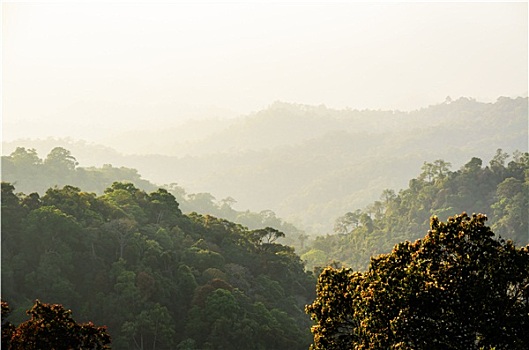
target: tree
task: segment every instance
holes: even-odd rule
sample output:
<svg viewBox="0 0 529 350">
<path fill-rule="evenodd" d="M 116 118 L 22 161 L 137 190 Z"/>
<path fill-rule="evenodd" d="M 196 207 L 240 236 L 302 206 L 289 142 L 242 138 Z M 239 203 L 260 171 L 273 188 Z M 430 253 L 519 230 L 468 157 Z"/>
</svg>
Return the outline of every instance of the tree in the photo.
<svg viewBox="0 0 529 350">
<path fill-rule="evenodd" d="M 396 245 L 391 253 L 372 258 L 368 272 L 355 272 L 350 269 L 325 269 L 318 279 L 316 300 L 305 309 L 317 323 L 311 328 L 314 335 L 313 349 L 488 349 L 528 349 L 529 343 L 529 247 L 516 248 L 512 242 L 494 238 L 494 233 L 485 224 L 486 216 L 481 214 L 470 217 L 464 213 L 441 223 L 435 216 L 431 220 L 431 229 L 424 238 L 413 243 L 406 242 Z"/>
<path fill-rule="evenodd" d="M 424 161 L 423 165 L 421 168 L 422 172 L 420 175 L 419 179 L 422 180 L 426 180 L 427 182 L 431 182 L 434 178 L 435 175 L 434 170 L 434 164 Z"/>
<path fill-rule="evenodd" d="M 32 318 L 16 327 L 8 323 L 2 325 L 2 348 L 9 350 L 29 350 L 52 349 L 109 349 L 110 337 L 105 327 L 98 327 L 90 322 L 81 324 L 77 323 L 71 316 L 71 310 L 65 310 L 63 306 L 59 304 L 46 304 L 36 300 L 35 304 L 27 313 Z M 2 320 L 9 315 L 9 308 L 8 304 L 2 301 Z"/>
<path fill-rule="evenodd" d="M 171 339 L 174 335 L 174 321 L 170 315 L 166 307 L 155 303 L 152 307 L 147 308 L 137 315 L 130 321 L 125 322 L 122 327 L 122 331 L 129 337 L 138 349 L 150 349 L 154 350 L 158 348 L 167 349 L 172 348 Z"/>
<path fill-rule="evenodd" d="M 472 173 L 472 172 L 476 172 L 480 170 L 482 165 L 482 161 L 481 159 L 476 157 L 472 157 L 472 159 L 462 167 L 463 172 Z"/>
<path fill-rule="evenodd" d="M 70 151 L 61 147 L 55 147 L 49 153 L 44 161 L 44 164 L 53 169 L 60 170 L 73 171 L 78 164 L 76 157 L 72 156 Z"/>
<path fill-rule="evenodd" d="M 27 150 L 23 147 L 17 147 L 16 150 L 11 153 L 9 157 L 14 164 L 22 168 L 27 171 L 34 169 L 36 165 L 37 166 L 42 164 L 42 160 L 38 156 L 36 150 L 32 148 Z"/>
<path fill-rule="evenodd" d="M 441 159 L 439 159 L 434 161 L 434 163 L 424 162 L 421 170 L 423 171 L 419 177 L 420 180 L 426 180 L 427 182 L 431 182 L 436 179 L 440 179 L 444 178 L 449 171 L 452 164 Z"/>
<path fill-rule="evenodd" d="M 214 196 L 209 193 L 197 193 L 195 194 L 190 194 L 186 197 L 188 197 L 188 205 L 191 211 L 196 211 L 204 213 L 212 213 L 216 212 L 217 208 L 215 203 L 216 199 Z"/>
<path fill-rule="evenodd" d="M 505 163 L 506 161 L 509 157 L 509 155 L 500 148 L 501 149 L 497 149 L 495 156 L 491 159 L 490 163 L 490 167 L 493 169 L 501 169 L 505 167 Z"/>
<path fill-rule="evenodd" d="M 450 171 L 451 163 L 440 159 L 434 161 L 434 171 L 437 177 L 438 178 L 442 178 L 446 176 L 446 174 Z"/>
<path fill-rule="evenodd" d="M 269 227 L 262 229 L 257 229 L 250 232 L 252 241 L 254 241 L 258 246 L 262 246 L 266 244 L 270 244 L 274 243 L 277 239 L 281 237 L 285 237 L 284 233 L 276 229 Z"/>
<path fill-rule="evenodd" d="M 1 217 L 2 247 L 4 247 L 4 242 L 7 242 L 7 238 L 14 239 L 19 234 L 21 221 L 24 216 L 24 211 L 19 202 L 19 199 L 14 192 L 15 188 L 12 184 L 5 182 L 1 182 L 1 194 L 0 198 L 1 202 Z"/>
<path fill-rule="evenodd" d="M 382 192 L 380 199 L 381 199 L 386 206 L 392 201 L 396 199 L 397 197 L 397 196 L 394 190 L 390 189 L 384 189 Z"/>
<path fill-rule="evenodd" d="M 348 234 L 354 229 L 358 227 L 360 223 L 361 210 L 357 210 L 354 212 L 349 212 L 342 216 L 337 218 L 335 222 L 334 228 L 334 232 L 340 234 Z"/>
<path fill-rule="evenodd" d="M 298 239 L 300 243 L 300 249 L 303 250 L 304 248 L 305 242 L 311 237 L 303 232 L 300 232 L 298 236 Z"/>
<path fill-rule="evenodd" d="M 495 216 L 498 218 L 493 226 L 494 230 L 504 236 L 511 237 L 517 243 L 524 244 L 529 244 L 529 205 L 528 201 L 529 191 L 529 171 L 524 182 L 514 178 L 508 178 L 498 185 L 496 192 L 497 202 L 492 205 Z"/>
<path fill-rule="evenodd" d="M 179 204 L 176 200 L 176 198 L 165 189 L 161 188 L 156 191 L 157 192 L 152 192 L 149 196 L 150 202 L 150 206 L 151 220 L 158 224 L 167 222 L 168 223 L 174 225 L 179 216 L 182 214 L 179 208 Z"/>
<path fill-rule="evenodd" d="M 110 233 L 117 242 L 119 247 L 119 251 L 116 255 L 117 259 L 123 259 L 124 255 L 125 248 L 129 245 L 136 227 L 136 223 L 132 220 L 126 218 L 122 219 L 116 219 L 104 224 L 103 227 L 106 232 Z"/>
<path fill-rule="evenodd" d="M 9 348 L 11 340 L 11 338 L 17 328 L 12 324 L 7 319 L 11 312 L 10 307 L 8 303 L 2 300 L 1 303 L 1 347 L 5 349 Z"/>
</svg>

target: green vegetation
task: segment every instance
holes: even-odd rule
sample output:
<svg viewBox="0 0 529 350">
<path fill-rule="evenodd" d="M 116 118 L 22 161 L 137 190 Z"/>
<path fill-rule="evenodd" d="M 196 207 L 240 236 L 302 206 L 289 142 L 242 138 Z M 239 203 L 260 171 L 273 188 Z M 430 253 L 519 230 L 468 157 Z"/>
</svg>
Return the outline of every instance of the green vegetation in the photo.
<svg viewBox="0 0 529 350">
<path fill-rule="evenodd" d="M 62 147 L 54 147 L 44 159 L 39 158 L 36 150 L 18 147 L 8 156 L 2 156 L 2 179 L 15 184 L 18 190 L 25 193 L 37 192 L 44 193 L 48 188 L 67 185 L 81 187 L 90 192 L 101 193 L 115 181 L 123 181 L 132 183 L 136 186 L 148 191 L 155 190 L 156 186 L 148 181 L 142 179 L 137 170 L 123 167 L 116 168 L 109 164 L 104 165 L 100 168 L 92 167 L 87 168 L 79 167 L 76 159 L 69 150 Z"/>
<path fill-rule="evenodd" d="M 107 325 L 112 338 L 113 348 L 173 349 L 247 348 L 306 349 L 310 342 L 310 320 L 303 310 L 305 305 L 313 299 L 315 278 L 304 270 L 303 264 L 292 248 L 276 243 L 283 233 L 273 228 L 251 230 L 226 220 L 195 213 L 183 215 L 174 196 L 163 188 L 147 194 L 130 183 L 115 182 L 99 196 L 72 186 L 48 189 L 44 195 L 15 193 L 14 185 L 2 182 L 2 297 L 14 307 L 10 319 L 12 323 L 23 322 L 23 313 L 37 298 L 46 302 L 59 303 L 75 311 L 76 319 Z"/>
<path fill-rule="evenodd" d="M 450 163 L 440 160 L 423 163 L 421 175 L 409 182 L 409 187 L 397 193 L 388 189 L 383 191 L 380 200 L 376 201 L 362 210 L 351 211 L 338 218 L 335 223 L 335 234 L 316 237 L 305 250 L 300 252 L 309 268 L 329 265 L 333 260 L 360 271 L 365 270 L 371 257 L 390 251 L 395 244 L 407 240 L 412 241 L 421 237 L 421 231 L 428 226 L 428 221 L 432 215 L 444 217 L 465 211 L 480 213 L 489 213 L 494 232 L 504 238 L 512 239 L 516 244 L 524 245 L 529 243 L 529 153 L 516 152 L 508 163 L 509 155 L 499 149 L 488 165 L 484 167 L 481 159 L 474 157 L 457 171 L 450 171 Z"/>
<path fill-rule="evenodd" d="M 210 193 L 221 200 L 229 196 L 237 200 L 237 208 L 259 211 L 270 208 L 280 217 L 311 235 L 332 233 L 335 217 L 354 208 L 362 208 L 376 200 L 385 188 L 401 189 L 407 186 L 409 179 L 414 178 L 425 160 L 445 159 L 458 169 L 473 157 L 480 158 L 487 164 L 498 147 L 511 154 L 516 150 L 528 151 L 528 99 L 499 97 L 494 103 L 486 103 L 467 98 L 454 99 L 409 112 L 381 110 L 334 109 L 323 106 L 312 106 L 278 102 L 261 111 L 220 123 L 214 120 L 202 122 L 191 129 L 152 130 L 143 129 L 133 136 L 126 134 L 114 144 L 119 149 L 115 151 L 81 141 L 65 140 L 18 140 L 4 144 L 4 151 L 11 152 L 17 147 L 35 148 L 43 155 L 59 144 L 73 153 L 81 164 L 100 166 L 102 162 L 134 168 L 146 178 L 159 185 L 175 182 L 190 191 Z M 18 190 L 27 193 L 36 191 L 25 189 L 17 185 Z M 92 191 L 88 186 L 75 183 L 77 187 Z M 189 212 L 182 201 L 181 207 L 184 212 Z M 190 135 L 196 138 L 192 143 Z"/>
<path fill-rule="evenodd" d="M 87 192 L 101 194 L 114 182 L 128 182 L 142 190 L 150 192 L 156 190 L 157 186 L 141 177 L 137 170 L 124 167 L 115 167 L 107 163 L 100 168 L 94 167 L 79 167 L 76 159 L 69 150 L 57 146 L 52 149 L 45 159 L 40 159 L 35 149 L 27 149 L 23 147 L 18 147 L 8 156 L 2 156 L 2 177 L 4 181 L 14 184 L 18 190 L 24 193 L 36 193 L 43 194 L 48 188 L 70 186 L 81 188 Z M 291 224 L 281 219 L 271 210 L 263 210 L 257 213 L 249 211 L 238 211 L 232 208 L 236 200 L 230 197 L 225 198 L 219 201 L 210 193 L 187 193 L 185 189 L 175 183 L 160 187 L 166 188 L 175 197 L 184 213 L 198 212 L 226 219 L 233 222 L 241 224 L 251 229 L 256 229 L 264 227 L 274 227 L 288 235 L 280 241 L 291 246 L 301 247 L 299 237 L 304 233 Z"/>
<path fill-rule="evenodd" d="M 469 217 L 463 214 L 448 219 L 446 223 L 440 222 L 436 216 L 432 218 L 431 229 L 425 237 L 412 243 L 407 241 L 396 245 L 390 253 L 373 258 L 367 271 L 363 273 L 346 268 L 339 269 L 327 268 L 320 275 L 317 286 L 317 298 L 307 309 L 317 324 L 313 326 L 314 340 L 312 349 L 471 349 L 528 349 L 529 343 L 529 247 L 516 248 L 512 242 L 493 238 L 494 234 L 485 224 L 486 216 L 480 214 Z"/>
<path fill-rule="evenodd" d="M 335 221 L 334 234 L 312 238 L 268 209 L 256 212 L 235 210 L 232 196 L 219 200 L 209 193 L 189 193 L 176 183 L 159 187 L 141 178 L 135 169 L 110 166 L 81 168 L 69 150 L 57 146 L 42 160 L 34 149 L 17 148 L 11 155 L 2 157 L 2 198 L 2 297 L 14 308 L 8 317 L 3 313 L 2 326 L 14 349 L 21 342 L 14 336 L 46 340 L 33 323 L 43 314 L 65 321 L 75 334 L 79 330 L 67 309 L 73 310 L 78 321 L 107 325 L 114 349 L 306 349 L 311 342 L 310 319 L 304 311 L 305 305 L 315 322 L 313 349 L 370 348 L 526 348 L 528 343 L 524 330 L 528 323 L 528 248 L 514 248 L 529 243 L 529 153 L 514 152 L 511 156 L 499 148 L 486 167 L 480 157 L 473 157 L 454 172 L 449 162 L 440 159 L 422 164 L 421 173 L 402 191 L 384 190 L 379 200 L 364 208 L 347 212 Z M 465 211 L 490 214 L 491 230 L 484 225 L 484 215 L 457 216 L 442 224 L 434 216 L 429 235 L 415 243 L 433 215 L 444 217 Z M 343 134 L 329 140 L 327 152 L 350 136 Z M 21 324 L 28 333 L 13 333 L 14 324 Z M 32 309 L 33 320 L 25 321 L 26 309 Z M 105 332 L 100 334 L 101 348 L 107 345 Z M 515 101 L 501 100 L 503 104 L 508 110 Z M 58 305 L 33 303 L 37 299 Z M 315 295 L 315 275 L 320 275 Z M 89 330 L 90 335 L 98 332 L 98 327 Z M 321 205 L 334 206 L 323 199 Z M 351 192 L 342 186 L 340 192 Z"/>
</svg>

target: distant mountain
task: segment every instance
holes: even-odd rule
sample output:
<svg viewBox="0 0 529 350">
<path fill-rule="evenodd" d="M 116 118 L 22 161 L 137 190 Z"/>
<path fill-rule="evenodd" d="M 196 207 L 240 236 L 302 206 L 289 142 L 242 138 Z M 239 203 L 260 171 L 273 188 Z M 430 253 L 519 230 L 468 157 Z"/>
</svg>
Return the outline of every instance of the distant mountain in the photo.
<svg viewBox="0 0 529 350">
<path fill-rule="evenodd" d="M 415 177 L 423 162 L 444 159 L 457 168 L 474 156 L 487 161 L 499 147 L 509 153 L 528 150 L 528 98 L 499 98 L 495 103 L 485 103 L 467 98 L 449 101 L 411 112 L 361 110 L 335 110 L 320 106 L 309 106 L 276 102 L 265 110 L 229 121 L 224 128 L 210 130 L 199 140 L 181 142 L 159 136 L 158 144 L 172 144 L 165 154 L 135 155 L 106 151 L 104 160 L 99 162 L 135 168 L 146 178 L 159 184 L 176 182 L 190 192 L 209 192 L 218 198 L 233 197 L 241 208 L 255 210 L 272 209 L 281 217 L 313 233 L 329 233 L 338 214 L 367 205 L 378 198 L 383 189 L 389 188 L 397 190 L 406 186 L 409 179 Z M 102 149 L 89 144 L 80 145 L 74 141 L 73 145 L 62 145 L 72 151 L 82 165 L 92 165 L 100 156 L 93 150 Z M 34 147 L 39 149 L 51 141 L 22 140 L 4 145 L 4 155 L 16 146 Z M 144 130 L 144 140 L 155 139 L 156 135 Z"/>
</svg>

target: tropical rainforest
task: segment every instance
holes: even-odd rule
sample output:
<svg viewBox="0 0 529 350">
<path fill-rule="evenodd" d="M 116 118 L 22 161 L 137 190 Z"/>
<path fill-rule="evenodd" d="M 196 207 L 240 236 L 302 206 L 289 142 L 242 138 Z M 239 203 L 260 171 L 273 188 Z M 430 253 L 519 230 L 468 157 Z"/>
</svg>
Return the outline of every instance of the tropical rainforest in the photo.
<svg viewBox="0 0 529 350">
<path fill-rule="evenodd" d="M 352 210 L 338 217 L 335 222 L 334 233 L 318 236 L 300 253 L 309 266 L 325 266 L 333 262 L 337 263 L 341 262 L 347 266 L 360 270 L 366 269 L 371 256 L 389 252 L 394 245 L 405 240 L 413 241 L 423 236 L 431 216 L 436 215 L 442 218 L 467 211 L 471 213 L 487 213 L 494 232 L 505 239 L 510 239 L 520 246 L 529 244 L 529 153 L 515 152 L 512 160 L 508 161 L 509 155 L 499 148 L 487 167 L 480 158 L 474 157 L 456 171 L 450 171 L 450 163 L 443 160 L 423 163 L 421 174 L 409 182 L 409 187 L 398 192 L 388 189 L 381 192 L 380 199 L 362 209 Z"/>
<path fill-rule="evenodd" d="M 106 333 L 90 324 L 106 326 L 114 349 L 266 349 L 351 348 L 435 348 L 472 346 L 522 349 L 528 342 L 516 328 L 527 324 L 528 287 L 527 248 L 517 248 L 529 244 L 529 154 L 527 150 L 527 99 L 502 99 L 490 105 L 463 98 L 411 113 L 364 111 L 332 111 L 325 108 L 277 104 L 247 120 L 247 126 L 267 120 L 273 111 L 283 111 L 286 122 L 310 117 L 307 124 L 322 125 L 321 114 L 343 125 L 342 134 L 325 127 L 309 141 L 305 132 L 299 130 L 299 148 L 285 143 L 245 151 L 244 156 L 220 155 L 213 161 L 209 153 L 179 158 L 164 157 L 168 172 L 177 163 L 179 168 L 163 186 L 142 178 L 140 171 L 122 164 L 110 165 L 113 155 L 100 165 L 80 166 L 82 157 L 57 144 L 41 159 L 36 149 L 23 142 L 2 158 L 2 299 L 9 303 L 9 313 L 2 308 L 2 329 L 39 330 L 34 326 L 43 313 L 61 315 L 71 329 L 89 329 L 105 347 Z M 268 206 L 255 211 L 235 209 L 237 201 L 226 192 L 218 202 L 211 192 L 188 192 L 184 186 L 173 182 L 188 170 L 182 161 L 203 162 L 202 172 L 223 177 L 231 167 L 244 174 L 245 170 L 236 164 L 251 154 L 256 162 L 288 148 L 287 157 L 264 177 L 277 180 L 304 161 L 307 166 L 291 174 L 304 188 L 302 172 L 313 172 L 309 164 L 328 161 L 328 167 L 343 163 L 329 178 L 323 168 L 311 175 L 321 180 L 318 190 L 304 197 L 311 207 L 292 205 L 307 218 L 318 208 L 322 211 L 309 220 L 285 220 Z M 468 311 L 480 308 L 471 299 L 481 297 L 463 281 L 473 277 L 478 285 L 492 289 L 483 315 L 517 326 L 510 334 L 491 331 L 498 323 L 470 323 L 459 345 L 450 343 L 456 323 L 469 321 L 456 311 L 463 295 Z M 432 121 L 432 129 L 423 129 L 425 136 L 413 134 L 393 148 L 402 155 L 364 163 L 387 150 L 399 139 L 389 133 L 371 134 L 366 130 L 383 114 L 399 134 L 422 119 Z M 279 184 L 273 192 L 263 176 L 264 187 L 251 192 L 286 193 L 277 200 L 293 203 L 288 183 Z M 427 320 L 430 331 L 449 324 L 447 333 L 439 334 L 434 344 L 418 330 Z M 367 124 L 356 134 L 345 126 L 356 117 Z M 309 200 L 323 189 L 338 200 Z M 401 190 L 390 189 L 403 175 L 412 173 Z M 232 181 L 243 189 L 249 182 L 237 176 Z M 495 337 L 511 337 L 517 346 L 498 341 Z M 453 140 L 449 154 L 438 151 L 447 147 L 442 141 Z M 433 119 L 447 114 L 444 128 Z M 396 305 L 388 312 L 379 312 L 382 305 Z M 430 319 L 424 310 L 431 310 L 441 318 Z M 479 112 L 490 129 L 477 123 Z M 456 298 L 449 303 L 435 302 L 448 296 Z M 384 180 L 380 173 L 396 177 L 393 182 Z M 363 175 L 355 167 L 366 163 Z M 94 339 L 81 337 L 75 341 L 90 342 Z M 375 188 L 379 197 L 369 201 Z M 470 141 L 460 147 L 461 137 Z M 355 190 L 365 184 L 369 191 Z M 506 309 L 510 315 L 497 318 Z M 415 314 L 410 305 L 421 307 Z M 27 322 L 26 309 L 33 318 Z M 502 300 L 513 308 L 503 307 Z"/>
<path fill-rule="evenodd" d="M 312 329 L 314 336 L 313 349 L 337 350 L 348 349 L 467 349 L 472 350 L 495 349 L 527 349 L 529 342 L 527 327 L 529 323 L 529 246 L 517 248 L 512 241 L 494 238 L 494 234 L 486 224 L 487 218 L 484 214 L 475 214 L 471 217 L 464 213 L 448 218 L 447 222 L 442 222 L 434 215 L 431 220 L 431 228 L 424 238 L 412 243 L 408 241 L 397 244 L 390 253 L 380 255 L 371 259 L 368 271 L 360 272 L 347 268 L 337 269 L 330 267 L 321 272 L 317 285 L 318 295 L 313 304 L 307 306 L 307 311 L 316 322 Z"/>
<path fill-rule="evenodd" d="M 309 322 L 303 308 L 314 296 L 315 277 L 304 270 L 303 264 L 292 248 L 274 242 L 284 233 L 269 227 L 253 231 L 225 220 L 193 213 L 183 216 L 174 197 L 163 188 L 148 194 L 129 183 L 114 182 L 100 197 L 71 186 L 50 189 L 43 195 L 15 195 L 13 185 L 2 183 L 2 297 L 11 304 L 15 321 L 37 298 L 47 302 L 60 303 L 75 311 L 76 319 L 107 325 L 116 349 L 136 348 L 185 349 L 229 348 L 233 349 L 264 348 L 306 349 L 310 343 Z"/>
<path fill-rule="evenodd" d="M 278 216 L 310 235 L 331 233 L 336 217 L 355 208 L 363 208 L 379 198 L 381 192 L 388 188 L 398 190 L 407 186 L 410 179 L 416 176 L 423 163 L 441 159 L 451 163 L 456 170 L 474 157 L 481 158 L 486 165 L 498 148 L 510 154 L 517 150 L 528 151 L 528 98 L 499 97 L 495 102 L 486 103 L 463 97 L 410 111 L 341 109 L 277 102 L 257 112 L 226 120 L 207 119 L 168 126 L 145 128 L 134 133 L 116 130 L 115 138 L 102 140 L 48 139 L 20 139 L 3 142 L 3 155 L 10 155 L 18 146 L 36 150 L 40 155 L 45 155 L 58 146 L 70 150 L 82 167 L 102 167 L 106 164 L 136 169 L 145 178 L 160 186 L 173 183 L 191 193 L 209 193 L 218 203 L 231 196 L 234 209 L 259 213 L 264 210 L 273 210 Z M 18 178 L 18 191 L 33 192 L 38 188 L 26 189 Z M 87 191 L 95 190 L 93 185 L 80 187 Z M 149 191 L 154 189 L 142 187 L 138 188 Z"/>
<path fill-rule="evenodd" d="M 43 195 L 18 193 L 12 183 L 2 182 L 2 296 L 14 307 L 10 320 L 21 322 L 36 298 L 62 304 L 75 311 L 78 319 L 107 325 L 116 349 L 175 348 L 179 349 L 238 348 L 307 348 L 311 342 L 310 321 L 303 308 L 315 298 L 316 276 L 327 266 L 345 265 L 357 271 L 365 271 L 371 256 L 390 251 L 395 244 L 420 238 L 424 225 L 434 213 L 445 215 L 467 208 L 485 209 L 491 212 L 495 231 L 521 245 L 528 244 L 529 153 L 517 152 L 507 164 L 509 155 L 498 149 L 488 166 L 483 167 L 481 159 L 473 158 L 458 171 L 449 171 L 450 164 L 444 161 L 425 162 L 418 178 L 410 180 L 410 187 L 397 193 L 390 190 L 383 191 L 381 198 L 366 209 L 347 213 L 336 219 L 336 234 L 318 237 L 309 243 L 300 259 L 293 247 L 278 243 L 286 234 L 275 227 L 251 229 L 224 219 L 194 212 L 183 214 L 174 195 L 162 187 L 148 194 L 130 182 L 113 182 L 100 196 L 71 185 L 49 188 Z M 68 151 L 61 149 L 60 163 L 64 171 L 75 171 L 75 163 Z M 14 156 L 33 152 L 19 149 Z M 12 155 L 4 160 L 16 163 Z M 37 161 L 43 167 L 50 163 Z"/>
</svg>

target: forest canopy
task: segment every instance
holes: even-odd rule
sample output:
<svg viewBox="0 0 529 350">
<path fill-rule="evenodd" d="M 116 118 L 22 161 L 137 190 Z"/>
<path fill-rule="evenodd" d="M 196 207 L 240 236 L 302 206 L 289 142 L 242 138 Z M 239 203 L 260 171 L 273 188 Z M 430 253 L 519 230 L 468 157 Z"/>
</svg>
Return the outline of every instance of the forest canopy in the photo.
<svg viewBox="0 0 529 350">
<path fill-rule="evenodd" d="M 9 156 L 2 156 L 2 179 L 16 184 L 18 191 L 28 193 L 35 192 L 43 194 L 50 187 L 67 185 L 81 187 L 88 192 L 102 193 L 106 188 L 116 181 L 130 182 L 142 189 L 149 191 L 155 190 L 156 186 L 148 181 L 141 178 L 137 170 L 124 167 L 114 167 L 110 164 L 106 164 L 99 168 L 93 167 L 81 167 L 72 153 L 65 147 L 55 146 L 43 160 L 34 148 L 17 147 Z"/>
<path fill-rule="evenodd" d="M 351 210 L 335 219 L 334 234 L 325 236 L 321 235 L 310 241 L 304 250 L 299 252 L 310 268 L 329 265 L 333 260 L 358 270 L 365 270 L 372 256 L 390 251 L 395 244 L 406 240 L 413 241 L 422 237 L 421 233 L 428 227 L 430 216 L 447 217 L 464 211 L 488 214 L 493 231 L 499 236 L 512 240 L 519 245 L 529 244 L 529 153 L 515 152 L 512 156 L 498 149 L 487 166 L 480 158 L 473 157 L 458 170 L 452 171 L 450 163 L 441 159 L 424 163 L 418 176 L 410 181 L 408 188 L 396 192 L 390 188 L 381 192 L 380 199 L 362 209 Z"/>
<path fill-rule="evenodd" d="M 97 327 L 90 322 L 82 324 L 77 323 L 71 316 L 71 310 L 65 310 L 63 306 L 59 304 L 46 304 L 36 300 L 35 304 L 27 313 L 31 318 L 17 326 L 5 321 L 11 312 L 8 303 L 2 301 L 2 348 L 5 350 L 31 350 L 54 349 L 84 349 L 99 350 L 110 349 L 111 338 L 105 327 Z"/>
<path fill-rule="evenodd" d="M 305 305 L 313 299 L 315 278 L 304 270 L 303 264 L 292 248 L 274 242 L 285 233 L 273 228 L 252 230 L 226 220 L 195 213 L 183 215 L 173 195 L 163 188 L 147 194 L 130 183 L 115 182 L 99 196 L 72 186 L 48 189 L 44 195 L 16 193 L 13 185 L 2 182 L 2 297 L 12 306 L 11 323 L 24 322 L 24 310 L 29 309 L 36 298 L 46 303 L 57 303 L 75 311 L 75 318 L 85 322 L 106 325 L 112 338 L 113 348 L 123 349 L 139 347 L 155 349 L 271 348 L 306 349 L 310 342 L 310 320 L 303 310 Z"/>
<path fill-rule="evenodd" d="M 13 152 L 17 147 L 34 148 L 43 156 L 58 145 L 71 151 L 81 165 L 100 166 L 106 163 L 135 169 L 147 179 L 160 185 L 176 182 L 188 191 L 210 193 L 220 201 L 230 196 L 237 201 L 237 207 L 257 211 L 271 209 L 280 217 L 311 235 L 331 233 L 337 216 L 372 203 L 386 187 L 397 191 L 406 187 L 410 179 L 416 176 L 423 163 L 443 159 L 457 169 L 474 157 L 481 159 L 487 164 L 498 148 L 512 155 L 515 150 L 528 151 L 528 97 L 499 97 L 495 102 L 484 102 L 465 97 L 461 97 L 411 111 L 338 109 L 290 103 L 277 102 L 260 111 L 221 123 L 217 120 L 205 120 L 191 128 L 181 127 L 154 131 L 142 129 L 132 138 L 127 134 L 116 144 L 133 143 L 134 148 L 113 149 L 81 140 L 61 139 L 21 139 L 3 143 L 4 152 Z M 57 186 L 71 185 L 99 193 L 113 182 L 109 182 L 98 190 L 81 183 L 58 183 Z M 53 185 L 48 185 L 38 190 L 23 188 L 19 178 L 16 189 L 25 193 L 42 192 Z M 200 135 L 195 142 L 186 142 L 186 136 L 195 135 L 203 130 L 211 130 Z M 141 189 L 152 192 L 156 188 L 145 188 L 135 183 Z M 16 180 L 4 177 L 5 181 L 12 182 Z M 446 213 L 451 216 L 461 211 Z M 180 207 L 186 212 L 183 201 Z"/>
<path fill-rule="evenodd" d="M 514 152 L 511 156 L 499 148 L 487 166 L 475 156 L 456 171 L 451 170 L 451 164 L 441 159 L 423 163 L 420 174 L 409 182 L 409 187 L 398 192 L 388 189 L 383 191 L 379 200 L 364 208 L 345 213 L 336 220 L 334 234 L 312 238 L 267 210 L 258 213 L 235 211 L 231 197 L 218 201 L 209 193 L 188 194 L 175 183 L 162 188 L 146 190 L 129 181 L 115 181 L 96 193 L 70 184 L 48 187 L 42 192 L 19 192 L 14 184 L 2 181 L 2 295 L 14 310 L 6 320 L 14 324 L 24 322 L 25 311 L 38 299 L 74 310 L 76 319 L 107 326 L 115 349 L 140 348 L 211 349 L 219 347 L 267 349 L 272 348 L 305 349 L 311 344 L 310 319 L 304 311 L 306 304 L 313 318 L 321 323 L 324 312 L 330 312 L 326 303 L 339 303 L 346 313 L 357 307 L 378 310 L 384 302 L 400 300 L 401 296 L 382 294 L 381 304 L 355 304 L 349 299 L 361 295 L 363 299 L 381 285 L 390 288 L 396 277 L 379 272 L 370 280 L 373 268 L 385 269 L 384 256 L 395 244 L 413 256 L 407 260 L 430 257 L 413 255 L 424 250 L 423 244 L 433 239 L 426 238 L 413 244 L 433 215 L 446 216 L 465 210 L 490 213 L 491 229 L 484 227 L 484 216 L 457 216 L 445 224 L 433 219 L 431 228 L 436 232 L 459 223 L 461 227 L 486 233 L 475 247 L 485 242 L 496 250 L 484 252 L 490 257 L 498 250 L 523 252 L 520 259 L 502 255 L 485 267 L 508 269 L 514 259 L 523 265 L 525 250 L 513 247 L 528 243 L 529 153 Z M 58 148 L 42 161 L 33 150 L 20 148 L 10 156 L 1 158 L 11 173 L 44 188 L 47 176 L 66 182 L 85 181 L 89 178 L 68 150 Z M 390 328 L 376 328 L 395 315 L 374 315 L 375 319 L 354 321 L 362 327 L 377 327 L 357 330 L 368 338 L 353 340 L 365 347 L 413 344 L 430 341 L 420 334 L 411 338 L 397 338 L 408 331 L 413 335 L 415 324 L 392 320 Z M 332 348 L 329 339 L 351 342 L 350 324 L 344 326 L 340 320 L 353 320 L 350 313 L 326 320 L 336 322 L 315 329 L 314 347 Z M 469 343 L 479 335 L 482 344 L 503 348 L 495 333 L 486 333 L 477 322 L 461 335 Z M 95 170 L 91 176 L 108 182 L 120 174 L 142 180 L 135 170 L 108 166 Z M 431 285 L 437 277 L 429 264 L 417 259 L 419 268 L 410 272 L 422 274 L 420 268 L 430 266 L 428 281 L 414 278 L 412 288 L 423 288 L 444 299 Z M 498 298 L 484 301 L 495 308 L 505 294 L 502 289 L 490 292 Z M 487 273 L 498 288 L 515 283 Z M 427 345 L 443 347 L 452 335 L 440 334 L 437 343 Z M 506 335 L 518 344 L 527 344 L 519 333 Z M 468 257 L 459 251 L 461 262 L 449 260 L 459 269 Z M 360 287 L 346 297 L 343 291 L 352 283 Z M 31 178 L 31 167 L 39 167 L 43 174 Z M 461 243 L 444 243 L 446 252 Z M 464 282 L 451 295 L 469 287 Z M 334 326 L 338 327 L 338 333 L 328 336 Z M 523 299 L 526 294 L 523 284 L 519 289 Z M 415 319 L 408 309 L 405 319 Z M 208 214 L 199 214 L 200 208 L 207 208 Z M 314 288 L 319 274 L 317 298 Z M 513 240 L 515 244 L 502 240 L 499 236 Z M 396 288 L 402 293 L 408 285 Z M 328 301 L 331 291 L 337 295 Z M 405 303 L 410 302 L 410 296 L 404 296 Z M 422 298 L 417 305 L 426 305 Z M 182 203 L 189 209 L 184 213 Z"/>
<path fill-rule="evenodd" d="M 324 270 L 318 279 L 316 300 L 306 310 L 317 323 L 311 328 L 314 335 L 313 349 L 465 349 L 528 349 L 529 342 L 529 246 L 518 248 L 510 241 L 494 238 L 494 233 L 485 224 L 486 216 L 479 214 L 470 216 L 463 214 L 448 218 L 448 222 L 441 222 L 434 216 L 431 221 L 431 229 L 424 238 L 411 243 L 407 241 L 396 245 L 390 253 L 373 257 L 366 272 L 356 272 L 349 268 L 335 269 L 330 267 Z"/>
<path fill-rule="evenodd" d="M 182 211 L 186 213 L 196 212 L 226 219 L 243 225 L 252 229 L 267 227 L 273 227 L 288 234 L 281 242 L 294 246 L 299 245 L 298 237 L 304 233 L 298 228 L 277 216 L 270 208 L 256 212 L 248 210 L 236 210 L 232 207 L 237 201 L 230 196 L 218 200 L 209 192 L 189 193 L 181 186 L 175 183 L 158 186 L 147 180 L 143 179 L 136 169 L 124 167 L 116 167 L 110 164 L 105 164 L 101 167 L 80 167 L 75 156 L 66 148 L 55 146 L 45 158 L 39 158 L 36 150 L 32 148 L 18 147 L 8 156 L 2 156 L 2 180 L 13 184 L 18 191 L 32 196 L 44 194 L 49 188 L 56 187 L 70 186 L 81 188 L 86 192 L 101 194 L 115 182 L 127 182 L 144 191 L 153 191 L 160 187 L 164 188 L 176 198 Z"/>
</svg>

